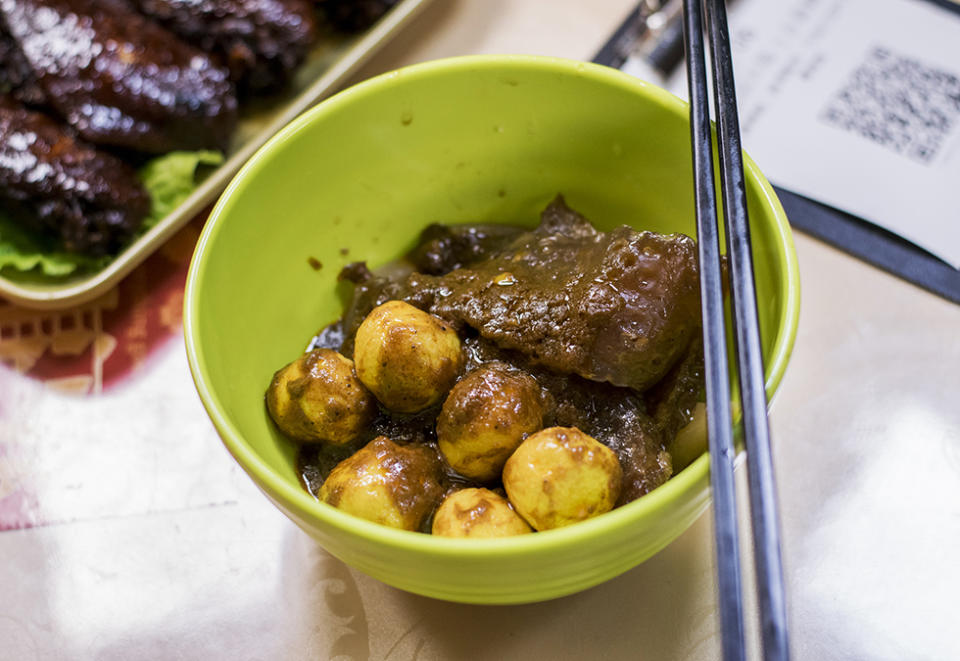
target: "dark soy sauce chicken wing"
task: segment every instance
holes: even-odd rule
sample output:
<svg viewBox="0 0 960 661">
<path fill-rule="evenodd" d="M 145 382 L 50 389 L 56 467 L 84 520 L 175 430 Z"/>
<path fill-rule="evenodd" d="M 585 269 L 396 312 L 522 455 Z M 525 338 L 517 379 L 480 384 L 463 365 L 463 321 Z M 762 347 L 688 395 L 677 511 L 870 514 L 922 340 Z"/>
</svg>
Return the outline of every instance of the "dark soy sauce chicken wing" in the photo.
<svg viewBox="0 0 960 661">
<path fill-rule="evenodd" d="M 229 68 L 231 76 L 243 94 L 273 91 L 283 86 L 304 59 L 315 38 L 316 28 L 313 8 L 307 0 L 131 0 L 139 11 L 152 18 L 189 43 L 207 52 L 215 54 Z"/>
<path fill-rule="evenodd" d="M 6 30 L 2 19 L 0 19 L 0 94 L 9 95 L 23 103 L 34 106 L 43 104 L 45 100 L 45 95 L 39 86 L 30 66 L 12 37 Z"/>
<path fill-rule="evenodd" d="M 365 29 L 370 26 L 396 4 L 400 0 L 316 0 L 318 6 L 328 23 L 338 31 L 352 33 Z"/>
<path fill-rule="evenodd" d="M 135 12 L 118 0 L 0 0 L 0 15 L 46 96 L 46 103 L 59 114 L 88 142 L 150 153 L 163 153 L 180 149 L 225 148 L 236 122 L 237 102 L 228 71 L 216 64 L 207 54 L 183 42 L 157 24 Z"/>
<path fill-rule="evenodd" d="M 71 131 L 43 114 L 25 109 L 6 98 L 0 96 L 0 204 L 25 226 L 58 239 L 57 248 L 97 256 L 112 253 L 130 238 L 148 212 L 151 203 L 133 168 L 116 158 L 74 138 Z"/>
</svg>

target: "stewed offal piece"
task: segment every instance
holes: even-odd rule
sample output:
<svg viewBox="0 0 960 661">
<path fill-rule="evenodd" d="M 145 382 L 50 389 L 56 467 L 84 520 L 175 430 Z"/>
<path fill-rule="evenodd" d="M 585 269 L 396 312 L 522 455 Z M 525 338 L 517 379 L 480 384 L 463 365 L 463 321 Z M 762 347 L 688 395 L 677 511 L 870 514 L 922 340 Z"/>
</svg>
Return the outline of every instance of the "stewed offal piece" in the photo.
<svg viewBox="0 0 960 661">
<path fill-rule="evenodd" d="M 484 488 L 466 488 L 454 492 L 446 497 L 435 513 L 432 525 L 432 534 L 440 536 L 481 538 L 504 537 L 534 532 L 525 520 L 513 508 L 507 499 L 495 492 Z"/>
<path fill-rule="evenodd" d="M 507 246 L 487 258 L 440 276 L 414 274 L 407 280 L 408 296 L 433 297 L 427 309 L 438 316 L 469 326 L 502 349 L 520 352 L 548 369 L 644 391 L 662 379 L 683 356 L 700 329 L 699 284 L 695 241 L 686 236 L 639 232 L 624 226 L 603 233 L 593 228 L 587 220 L 557 199 L 544 210 L 538 229 L 521 234 Z"/>
<path fill-rule="evenodd" d="M 442 477 L 442 464 L 435 450 L 428 446 L 416 444 L 401 446 L 381 435 L 337 465 L 325 480 L 318 494 L 319 500 L 356 516 L 392 527 L 414 531 L 420 530 L 443 496 Z"/>
<path fill-rule="evenodd" d="M 316 36 L 316 22 L 313 8 L 308 0 L 132 0 L 139 11 L 157 21 L 184 40 L 206 52 L 216 54 L 227 67 L 241 94 L 271 91 L 282 87 L 305 58 Z"/>
<path fill-rule="evenodd" d="M 27 62 L 48 104 L 88 142 L 150 153 L 164 153 L 179 149 L 226 148 L 236 122 L 237 100 L 227 69 L 216 64 L 209 54 L 187 44 L 151 20 L 139 14 L 121 0 L 0 0 L 0 19 Z"/>
<path fill-rule="evenodd" d="M 97 256 L 113 253 L 131 237 L 149 211 L 149 197 L 132 167 L 113 156 L 75 138 L 71 131 L 43 114 L 28 110 L 7 98 L 0 97 L 0 201 L 7 212 L 27 227 L 56 238 L 57 247 L 67 251 Z"/>
<path fill-rule="evenodd" d="M 406 256 L 417 272 L 432 275 L 441 275 L 484 259 L 493 253 L 502 250 L 524 232 L 523 228 L 510 225 L 484 224 L 449 225 L 433 223 L 423 230 L 419 238 L 418 245 Z"/>
<path fill-rule="evenodd" d="M 317 349 L 306 354 L 276 372 L 266 394 L 267 409 L 278 428 L 291 438 L 303 442 L 323 442 L 334 445 L 346 445 L 358 439 L 372 421 L 377 411 L 376 400 L 355 375 L 353 362 L 332 349 Z"/>
</svg>

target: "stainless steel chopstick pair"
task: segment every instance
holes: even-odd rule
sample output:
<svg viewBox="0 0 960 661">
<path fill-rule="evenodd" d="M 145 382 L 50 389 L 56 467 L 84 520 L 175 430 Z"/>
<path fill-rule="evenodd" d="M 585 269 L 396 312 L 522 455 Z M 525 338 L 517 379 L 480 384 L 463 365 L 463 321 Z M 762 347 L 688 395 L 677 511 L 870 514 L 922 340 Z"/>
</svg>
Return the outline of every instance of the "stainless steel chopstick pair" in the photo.
<svg viewBox="0 0 960 661">
<path fill-rule="evenodd" d="M 723 657 L 725 661 L 745 659 L 743 613 L 733 468 L 734 456 L 720 261 L 717 202 L 715 193 L 712 144 L 703 35 L 706 30 L 710 42 L 726 240 L 743 420 L 763 652 L 766 661 L 786 661 L 789 655 L 776 499 L 770 449 L 763 365 L 755 291 L 740 137 L 726 12 L 723 0 L 701 0 L 683 0 L 683 28 L 689 93 L 703 321 L 707 409 Z"/>
</svg>

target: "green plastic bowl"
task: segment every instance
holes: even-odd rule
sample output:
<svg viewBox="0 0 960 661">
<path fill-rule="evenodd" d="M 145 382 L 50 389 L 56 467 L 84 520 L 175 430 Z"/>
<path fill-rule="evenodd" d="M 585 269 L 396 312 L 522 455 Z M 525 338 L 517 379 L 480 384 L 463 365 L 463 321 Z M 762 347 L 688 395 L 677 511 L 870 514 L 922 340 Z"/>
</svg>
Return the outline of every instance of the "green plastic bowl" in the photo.
<svg viewBox="0 0 960 661">
<path fill-rule="evenodd" d="M 250 160 L 226 190 L 206 224 L 188 275 L 185 305 L 185 338 L 190 365 L 201 399 L 229 451 L 273 503 L 333 555 L 369 575 L 404 590 L 448 600 L 473 603 L 519 603 L 543 600 L 583 590 L 623 573 L 658 552 L 690 526 L 709 504 L 708 457 L 703 455 L 661 487 L 625 507 L 566 528 L 507 539 L 462 541 L 391 529 L 353 517 L 315 500 L 297 482 L 294 445 L 278 434 L 265 412 L 263 393 L 274 371 L 300 354 L 316 330 L 341 315 L 336 276 L 343 264 L 361 259 L 376 267 L 400 256 L 413 245 L 421 229 L 430 222 L 536 222 L 541 209 L 558 193 L 603 230 L 625 223 L 640 229 L 695 234 L 687 105 L 665 91 L 606 67 L 550 58 L 510 56 L 481 56 L 435 61 L 386 74 L 346 90 L 309 111 L 280 132 Z M 775 390 L 785 370 L 798 325 L 799 277 L 788 221 L 768 182 L 747 158 L 746 178 L 769 395 Z"/>
</svg>

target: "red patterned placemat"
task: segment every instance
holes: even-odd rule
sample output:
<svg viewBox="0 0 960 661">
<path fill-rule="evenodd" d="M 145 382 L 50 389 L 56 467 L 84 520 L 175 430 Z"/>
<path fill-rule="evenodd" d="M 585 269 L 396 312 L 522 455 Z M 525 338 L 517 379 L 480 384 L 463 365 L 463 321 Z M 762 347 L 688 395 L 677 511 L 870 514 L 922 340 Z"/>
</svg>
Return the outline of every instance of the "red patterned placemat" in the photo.
<svg viewBox="0 0 960 661">
<path fill-rule="evenodd" d="M 94 301 L 58 312 L 31 310 L 0 301 L 0 530 L 85 519 L 209 505 L 230 496 L 220 486 L 224 470 L 211 479 L 207 468 L 210 463 L 231 467 L 219 460 L 222 454 L 191 383 L 182 344 L 182 300 L 189 263 L 204 217 L 190 223 L 115 288 Z"/>
</svg>

